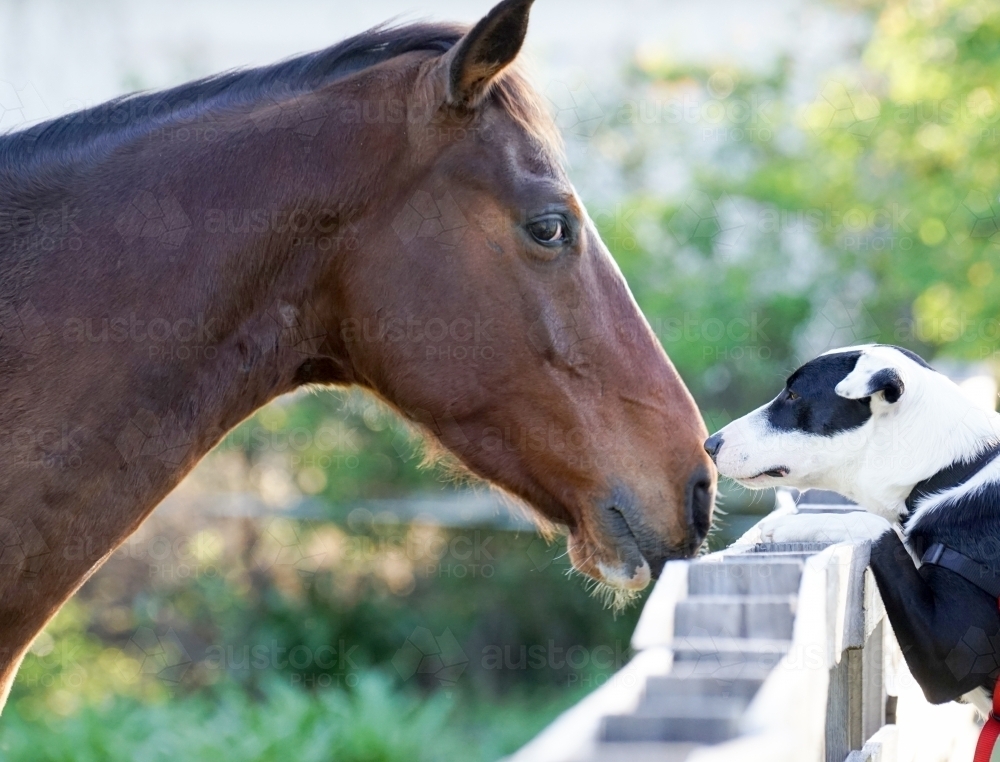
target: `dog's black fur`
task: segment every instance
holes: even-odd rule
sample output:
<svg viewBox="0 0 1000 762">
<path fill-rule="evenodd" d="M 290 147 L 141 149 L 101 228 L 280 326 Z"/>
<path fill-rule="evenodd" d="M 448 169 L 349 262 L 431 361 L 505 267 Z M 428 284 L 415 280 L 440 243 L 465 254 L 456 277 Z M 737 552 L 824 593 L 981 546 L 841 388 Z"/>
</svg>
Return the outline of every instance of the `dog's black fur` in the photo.
<svg viewBox="0 0 1000 762">
<path fill-rule="evenodd" d="M 978 687 L 991 692 L 1000 673 L 1000 610 L 997 599 L 973 582 L 948 569 L 929 563 L 918 568 L 895 532 L 887 532 L 872 545 L 871 564 L 891 624 L 910 670 L 931 703 L 950 701 Z M 907 537 L 911 550 L 920 558 L 933 543 L 940 543 L 1000 575 L 1000 484 L 990 484 L 923 515 L 915 525 L 908 527 Z M 930 479 L 916 487 L 908 505 L 912 512 L 917 497 L 964 483 L 997 456 L 996 448 L 969 464 L 955 464 L 945 479 Z"/>
<path fill-rule="evenodd" d="M 871 565 L 891 624 L 909 668 L 929 702 L 940 703 L 955 699 L 977 688 L 982 688 L 991 693 L 1000 672 L 1000 617 L 996 600 L 984 591 L 950 570 L 926 563 L 918 569 L 897 535 L 889 531 L 872 546 Z"/>
</svg>

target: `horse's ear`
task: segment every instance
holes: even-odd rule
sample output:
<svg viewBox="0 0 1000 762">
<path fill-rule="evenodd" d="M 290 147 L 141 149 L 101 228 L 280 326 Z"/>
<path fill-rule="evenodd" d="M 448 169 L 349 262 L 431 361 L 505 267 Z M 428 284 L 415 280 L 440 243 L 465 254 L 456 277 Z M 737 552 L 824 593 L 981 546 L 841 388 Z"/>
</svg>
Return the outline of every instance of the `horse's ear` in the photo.
<svg viewBox="0 0 1000 762">
<path fill-rule="evenodd" d="M 473 108 L 484 96 L 493 80 L 518 54 L 527 31 L 529 13 L 533 0 L 504 0 L 497 5 L 466 34 L 456 44 L 445 57 L 444 62 L 447 74 L 447 99 L 450 104 Z"/>
</svg>

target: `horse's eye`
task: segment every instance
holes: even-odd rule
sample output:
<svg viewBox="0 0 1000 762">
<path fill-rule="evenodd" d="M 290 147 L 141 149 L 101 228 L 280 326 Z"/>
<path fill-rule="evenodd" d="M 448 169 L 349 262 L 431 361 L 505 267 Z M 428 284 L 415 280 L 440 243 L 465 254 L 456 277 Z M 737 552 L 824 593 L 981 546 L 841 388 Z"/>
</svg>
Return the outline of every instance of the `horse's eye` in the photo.
<svg viewBox="0 0 1000 762">
<path fill-rule="evenodd" d="M 533 220 L 527 226 L 528 231 L 535 241 L 545 246 L 559 246 L 567 241 L 567 226 L 564 219 L 557 215 L 552 215 Z"/>
</svg>

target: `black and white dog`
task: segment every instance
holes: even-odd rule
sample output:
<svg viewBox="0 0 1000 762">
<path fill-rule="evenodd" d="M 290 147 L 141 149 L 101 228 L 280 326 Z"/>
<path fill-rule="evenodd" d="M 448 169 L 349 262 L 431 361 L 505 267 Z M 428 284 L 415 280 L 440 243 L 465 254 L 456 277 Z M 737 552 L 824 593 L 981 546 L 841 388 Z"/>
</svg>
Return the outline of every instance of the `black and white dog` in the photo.
<svg viewBox="0 0 1000 762">
<path fill-rule="evenodd" d="M 910 351 L 886 345 L 866 345 L 830 351 L 803 365 L 790 376 L 776 399 L 721 429 L 704 443 L 721 473 L 752 489 L 777 486 L 834 490 L 850 498 L 871 513 L 792 515 L 763 520 L 757 540 L 768 541 L 872 539 L 871 565 L 890 621 L 908 665 L 928 700 L 936 704 L 962 697 L 986 713 L 1000 667 L 1000 415 L 981 409 L 952 382 Z"/>
</svg>

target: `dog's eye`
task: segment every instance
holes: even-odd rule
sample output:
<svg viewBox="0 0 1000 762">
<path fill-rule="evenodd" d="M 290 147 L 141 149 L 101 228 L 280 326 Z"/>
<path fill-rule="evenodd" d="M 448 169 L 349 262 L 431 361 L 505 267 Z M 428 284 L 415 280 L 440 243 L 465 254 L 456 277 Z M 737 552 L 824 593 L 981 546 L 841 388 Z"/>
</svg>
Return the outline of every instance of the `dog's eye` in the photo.
<svg viewBox="0 0 1000 762">
<path fill-rule="evenodd" d="M 793 391 L 789 389 L 788 391 L 787 389 L 787 398 L 789 401 L 793 401 L 797 399 L 799 399 L 799 395 L 797 394 Z"/>
</svg>

